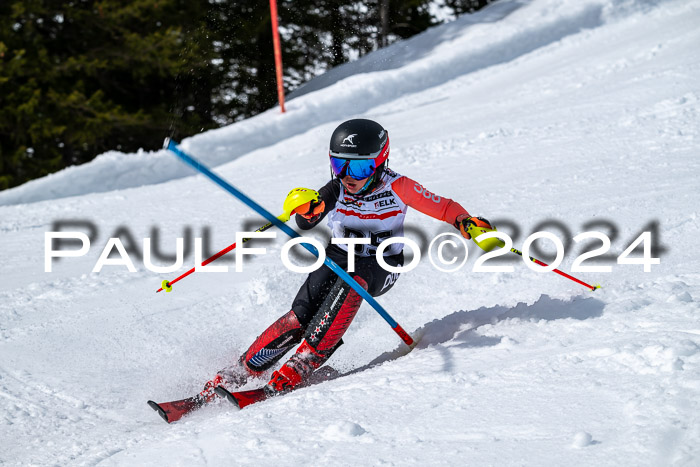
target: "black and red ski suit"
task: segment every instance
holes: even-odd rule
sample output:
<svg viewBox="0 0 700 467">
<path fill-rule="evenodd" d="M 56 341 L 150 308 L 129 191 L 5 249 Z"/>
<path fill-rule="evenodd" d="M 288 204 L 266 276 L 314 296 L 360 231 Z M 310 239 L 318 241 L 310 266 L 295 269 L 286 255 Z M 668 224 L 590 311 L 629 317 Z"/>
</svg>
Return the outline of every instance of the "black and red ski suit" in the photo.
<svg viewBox="0 0 700 467">
<path fill-rule="evenodd" d="M 304 230 L 312 229 L 327 217 L 334 237 L 372 237 L 372 244 L 355 248 L 355 268 L 351 276 L 374 297 L 384 294 L 393 287 L 398 275 L 384 270 L 375 258 L 376 247 L 384 238 L 402 236 L 404 217 L 409 206 L 431 216 L 454 225 L 457 217 L 468 212 L 457 203 L 429 192 L 416 182 L 387 169 L 378 184 L 368 193 L 360 197 L 347 193 L 338 179 L 333 179 L 318 191 L 325 205 L 324 211 L 310 220 L 295 215 L 297 225 Z M 342 342 L 341 338 L 351 323 L 362 301 L 361 297 L 325 265 L 308 275 L 292 303 L 291 310 L 266 329 L 241 357 L 241 364 L 249 373 L 258 374 L 270 368 L 303 339 L 302 345 L 280 371 L 289 365 L 293 370 L 292 385 L 296 385 L 327 360 Z M 340 246 L 328 243 L 326 255 L 346 271 L 348 266 L 348 251 Z M 403 244 L 394 244 L 384 252 L 384 260 L 391 266 L 403 266 Z"/>
</svg>

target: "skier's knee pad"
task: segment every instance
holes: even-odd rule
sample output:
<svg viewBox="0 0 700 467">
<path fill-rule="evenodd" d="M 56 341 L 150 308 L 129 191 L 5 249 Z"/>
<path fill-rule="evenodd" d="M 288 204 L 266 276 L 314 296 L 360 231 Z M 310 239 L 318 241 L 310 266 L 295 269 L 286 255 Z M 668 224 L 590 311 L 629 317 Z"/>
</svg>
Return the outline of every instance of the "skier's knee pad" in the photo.
<svg viewBox="0 0 700 467">
<path fill-rule="evenodd" d="M 242 360 L 245 366 L 254 373 L 258 373 L 266 370 L 272 366 L 289 350 L 300 342 L 302 338 L 303 330 L 294 312 L 289 311 L 269 327 L 259 336 L 242 357 Z"/>
<path fill-rule="evenodd" d="M 340 344 L 343 335 L 354 318 L 362 302 L 362 297 L 341 278 L 338 278 L 319 310 L 315 315 L 307 328 L 304 336 L 307 342 L 320 354 L 330 355 Z M 360 277 L 355 275 L 354 279 L 367 291 L 367 283 Z"/>
</svg>

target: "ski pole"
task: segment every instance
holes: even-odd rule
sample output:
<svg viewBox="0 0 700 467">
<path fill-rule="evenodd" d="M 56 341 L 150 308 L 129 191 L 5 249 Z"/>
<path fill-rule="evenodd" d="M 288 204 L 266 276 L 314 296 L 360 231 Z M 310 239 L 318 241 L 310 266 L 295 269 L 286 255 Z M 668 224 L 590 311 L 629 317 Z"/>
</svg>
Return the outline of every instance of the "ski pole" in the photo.
<svg viewBox="0 0 700 467">
<path fill-rule="evenodd" d="M 215 183 L 264 217 L 292 238 L 297 238 L 302 236 L 292 229 L 242 192 L 214 173 L 200 162 L 180 149 L 176 143 L 167 137 L 164 142 L 164 148 L 170 150 L 183 161 L 207 177 Z M 416 343 L 412 337 L 393 319 L 383 307 L 342 268 L 327 256 L 323 263 L 340 277 L 349 285 L 379 313 L 409 348 L 413 348 Z M 300 243 L 303 247 L 316 256 L 320 256 L 316 248 L 308 243 Z"/>
<path fill-rule="evenodd" d="M 316 191 L 303 188 L 295 188 L 288 194 L 284 204 L 284 213 L 277 217 L 283 222 L 287 222 L 296 208 L 303 204 L 312 200 L 317 200 L 319 195 Z M 163 280 L 161 287 L 155 292 L 158 293 L 162 291 L 171 292 L 173 284 L 193 273 L 196 268 L 192 268 L 175 279 L 171 281 Z M 207 265 L 236 248 L 236 242 L 225 248 L 201 263 L 202 267 Z M 271 222 L 259 228 L 254 232 L 262 232 L 273 226 Z M 247 242 L 251 238 L 243 238 L 242 243 Z"/>
<path fill-rule="evenodd" d="M 195 272 L 196 267 L 194 267 L 171 281 L 163 280 L 161 287 L 155 292 L 158 293 L 164 290 L 167 292 L 172 292 L 172 285 Z M 201 266 L 205 266 L 236 248 L 236 242 L 228 246 L 201 263 Z M 267 224 L 257 229 L 255 232 L 263 232 L 273 226 L 272 222 Z M 241 243 L 247 242 L 251 238 L 244 238 Z"/>
<path fill-rule="evenodd" d="M 467 230 L 476 244 L 482 249 L 487 252 L 492 250 L 495 248 L 503 248 L 505 244 L 499 237 L 493 237 L 479 241 L 478 238 L 483 234 L 498 231 L 495 229 L 489 229 L 470 224 Z M 590 285 L 556 268 L 552 270 L 552 271 L 579 284 L 589 288 L 592 292 L 601 287 L 599 285 Z M 529 256 L 529 259 L 539 265 L 544 267 L 548 267 L 547 264 L 533 257 Z M 509 251 L 523 257 L 523 252 L 512 247 Z"/>
<path fill-rule="evenodd" d="M 556 268 L 552 270 L 552 271 L 579 284 L 584 286 L 594 291 L 602 286 L 598 285 L 594 286 L 586 283 Z M 548 267 L 547 264 L 533 257 L 529 256 L 530 260 L 539 265 L 544 267 Z M 515 248 L 511 248 L 510 251 L 522 257 L 523 257 L 523 253 Z"/>
</svg>

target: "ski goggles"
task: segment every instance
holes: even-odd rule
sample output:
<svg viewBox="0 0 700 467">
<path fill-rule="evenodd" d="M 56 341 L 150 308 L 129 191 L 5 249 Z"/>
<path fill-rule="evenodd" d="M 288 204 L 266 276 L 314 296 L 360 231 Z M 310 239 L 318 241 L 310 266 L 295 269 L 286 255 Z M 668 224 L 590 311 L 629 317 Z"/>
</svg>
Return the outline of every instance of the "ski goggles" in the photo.
<svg viewBox="0 0 700 467">
<path fill-rule="evenodd" d="M 339 158 L 331 156 L 330 159 L 332 172 L 339 178 L 342 178 L 348 176 L 356 180 L 361 180 L 369 177 L 374 174 L 376 167 L 376 163 L 375 159 L 349 159 Z"/>
</svg>

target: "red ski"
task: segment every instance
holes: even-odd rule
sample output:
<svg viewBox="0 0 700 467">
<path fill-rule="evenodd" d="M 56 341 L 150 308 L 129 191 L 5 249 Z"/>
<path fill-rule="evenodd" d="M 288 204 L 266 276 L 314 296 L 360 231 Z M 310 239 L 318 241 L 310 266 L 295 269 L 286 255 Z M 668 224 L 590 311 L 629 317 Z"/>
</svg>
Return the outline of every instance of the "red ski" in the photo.
<svg viewBox="0 0 700 467">
<path fill-rule="evenodd" d="M 167 423 L 171 423 L 181 419 L 185 415 L 203 406 L 204 404 L 201 397 L 196 396 L 181 400 L 169 402 L 157 403 L 149 400 L 148 405 L 158 413 Z"/>
<path fill-rule="evenodd" d="M 234 404 L 241 409 L 245 407 L 278 395 L 286 394 L 292 390 L 281 393 L 275 393 L 273 390 L 272 394 L 267 393 L 264 386 L 253 390 L 235 391 L 229 391 L 221 386 L 219 386 L 213 389 L 218 395 Z M 342 375 L 336 370 L 329 366 L 325 366 L 314 372 L 306 382 L 298 386 L 297 389 L 337 378 Z"/>
<path fill-rule="evenodd" d="M 184 416 L 201 407 L 207 404 L 202 396 L 198 395 L 196 396 L 177 401 L 157 403 L 153 401 L 148 401 L 148 405 L 160 415 L 168 424 L 179 420 Z M 241 409 L 249 405 L 266 400 L 270 397 L 265 391 L 263 386 L 257 389 L 240 391 L 228 391 L 223 386 L 219 386 L 214 389 L 216 394 L 228 400 Z M 341 375 L 338 371 L 329 366 L 324 366 L 312 374 L 308 381 L 304 384 L 297 387 L 299 388 L 304 387 L 337 378 Z"/>
<path fill-rule="evenodd" d="M 228 400 L 232 403 L 236 405 L 241 409 L 254 403 L 266 400 L 269 397 L 265 391 L 264 387 L 246 391 L 230 392 L 221 386 L 217 386 L 214 390 L 218 395 Z"/>
<path fill-rule="evenodd" d="M 148 405 L 160 415 L 168 424 L 179 420 L 183 417 L 206 404 L 200 396 L 196 396 L 181 400 L 157 403 L 149 400 Z M 263 388 L 237 392 L 230 392 L 220 386 L 214 389 L 218 395 L 229 400 L 240 408 L 264 400 L 268 397 L 264 392 Z"/>
</svg>

